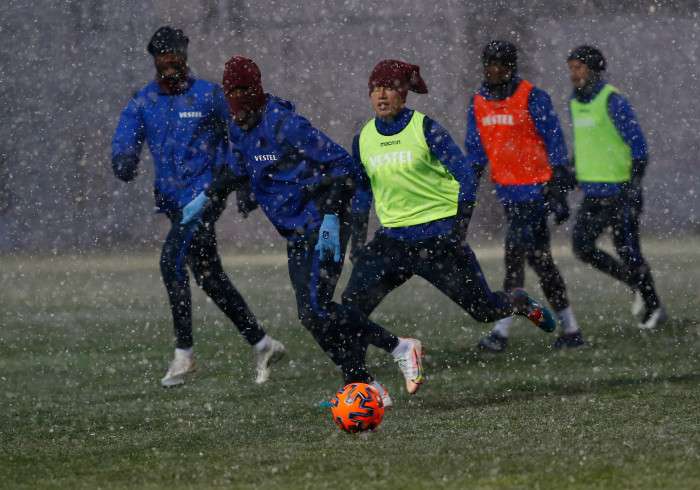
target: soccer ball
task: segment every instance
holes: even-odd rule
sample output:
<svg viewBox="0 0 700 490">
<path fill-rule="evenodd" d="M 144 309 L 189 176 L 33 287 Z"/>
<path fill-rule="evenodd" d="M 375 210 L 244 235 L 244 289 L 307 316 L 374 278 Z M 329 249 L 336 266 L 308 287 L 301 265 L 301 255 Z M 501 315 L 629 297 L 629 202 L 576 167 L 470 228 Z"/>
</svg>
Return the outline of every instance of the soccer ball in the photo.
<svg viewBox="0 0 700 490">
<path fill-rule="evenodd" d="M 351 383 L 341 388 L 330 401 L 333 420 L 340 429 L 346 432 L 353 433 L 376 429 L 382 421 L 384 414 L 384 405 L 378 390 L 367 383 Z"/>
</svg>

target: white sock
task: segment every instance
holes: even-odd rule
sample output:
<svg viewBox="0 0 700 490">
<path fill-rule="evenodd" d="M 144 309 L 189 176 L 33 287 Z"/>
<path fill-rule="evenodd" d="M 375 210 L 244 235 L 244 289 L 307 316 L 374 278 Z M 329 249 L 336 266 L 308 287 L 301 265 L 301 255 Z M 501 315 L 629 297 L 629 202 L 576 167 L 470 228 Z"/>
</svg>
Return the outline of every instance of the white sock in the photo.
<svg viewBox="0 0 700 490">
<path fill-rule="evenodd" d="M 580 331 L 580 329 L 572 310 L 570 306 L 556 313 L 559 320 L 563 328 L 564 334 L 572 334 Z"/>
<path fill-rule="evenodd" d="M 514 318 L 513 316 L 498 320 L 496 324 L 492 329 L 492 333 L 496 333 L 502 337 L 508 338 L 509 334 L 509 330 L 513 322 Z"/>
<path fill-rule="evenodd" d="M 399 338 L 399 343 L 395 349 L 391 352 L 392 356 L 395 358 L 401 357 L 403 355 L 408 351 L 410 347 L 410 343 L 405 339 L 401 338 Z"/>
<path fill-rule="evenodd" d="M 178 348 L 175 349 L 175 356 L 176 358 L 181 357 L 186 357 L 191 358 L 193 355 L 193 349 L 192 347 L 184 349 Z"/>
<path fill-rule="evenodd" d="M 255 344 L 254 343 L 253 348 L 256 352 L 260 352 L 268 347 L 270 343 L 270 337 L 266 334 L 262 339 Z"/>
</svg>

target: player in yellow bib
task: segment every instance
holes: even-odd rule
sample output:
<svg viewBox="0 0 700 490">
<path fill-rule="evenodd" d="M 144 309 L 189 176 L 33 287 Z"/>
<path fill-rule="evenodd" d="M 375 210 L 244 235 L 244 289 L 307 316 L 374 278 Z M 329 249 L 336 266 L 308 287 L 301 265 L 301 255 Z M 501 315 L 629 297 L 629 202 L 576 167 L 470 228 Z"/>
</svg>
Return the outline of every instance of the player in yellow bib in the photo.
<svg viewBox="0 0 700 490">
<path fill-rule="evenodd" d="M 427 87 L 420 75 L 418 66 L 395 60 L 384 60 L 374 68 L 369 81 L 370 100 L 376 117 L 370 120 L 356 137 L 353 146 L 357 187 L 353 203 L 353 230 L 351 258 L 354 262 L 352 274 L 343 296 L 343 302 L 354 306 L 369 315 L 386 295 L 415 275 L 422 277 L 442 291 L 479 322 L 491 322 L 515 314 L 526 316 L 538 327 L 551 333 L 556 325 L 551 312 L 520 290 L 509 293 L 491 291 L 474 254 L 465 239 L 475 199 L 476 185 L 471 163 L 444 128 L 424 114 L 405 107 L 407 92 L 427 93 Z M 373 200 L 381 226 L 371 241 L 365 245 L 368 214 Z M 389 352 L 394 346 L 374 343 Z"/>
<path fill-rule="evenodd" d="M 583 45 L 572 50 L 567 59 L 573 90 L 570 105 L 574 137 L 574 150 L 576 173 L 579 188 L 583 191 L 584 198 L 577 214 L 573 234 L 573 249 L 576 256 L 586 263 L 624 283 L 634 292 L 635 298 L 631 312 L 639 317 L 639 327 L 643 329 L 655 329 L 667 320 L 667 314 L 657 293 L 649 264 L 642 255 L 639 232 L 639 217 L 643 210 L 642 181 L 648 162 L 648 152 L 645 138 L 634 112 L 628 100 L 602 78 L 607 62 L 598 48 Z M 617 258 L 598 247 L 595 242 L 610 227 L 613 240 Z"/>
</svg>

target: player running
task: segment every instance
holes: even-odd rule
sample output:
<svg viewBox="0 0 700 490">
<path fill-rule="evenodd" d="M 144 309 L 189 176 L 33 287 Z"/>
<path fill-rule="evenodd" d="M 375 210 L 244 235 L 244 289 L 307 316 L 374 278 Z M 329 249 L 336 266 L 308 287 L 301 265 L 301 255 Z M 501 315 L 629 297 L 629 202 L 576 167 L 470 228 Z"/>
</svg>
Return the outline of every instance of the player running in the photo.
<svg viewBox="0 0 700 490">
<path fill-rule="evenodd" d="M 509 292 L 491 292 L 476 258 L 465 239 L 475 200 L 476 184 L 471 164 L 444 128 L 424 114 L 406 107 L 407 91 L 425 94 L 428 90 L 417 66 L 397 60 L 384 60 L 376 65 L 369 79 L 369 98 L 376 116 L 366 123 L 354 140 L 353 149 L 359 189 L 353 203 L 353 245 L 354 267 L 347 288 L 343 294 L 343 303 L 353 305 L 369 315 L 388 294 L 415 275 L 421 276 L 439 289 L 480 322 L 490 322 L 516 314 L 528 317 L 535 325 L 546 331 L 553 331 L 556 325 L 551 313 L 521 290 Z M 381 226 L 371 241 L 365 246 L 369 210 L 373 198 Z M 389 350 L 394 346 L 388 342 L 374 345 Z"/>
<path fill-rule="evenodd" d="M 508 225 L 505 241 L 505 267 L 504 290 L 509 291 L 525 286 L 525 260 L 538 275 L 540 285 L 549 303 L 555 312 L 563 332 L 553 344 L 554 348 L 574 348 L 584 345 L 584 339 L 570 305 L 564 281 L 552 257 L 547 217 L 551 211 L 558 225 L 570 218 L 565 194 L 573 188 L 574 178 L 560 124 L 548 94 L 517 75 L 517 48 L 509 42 L 496 40 L 488 43 L 483 50 L 484 81 L 478 92 L 472 97 L 468 108 L 465 147 L 474 164 L 478 180 L 486 165 L 490 163 L 491 175 L 499 199 L 504 207 Z M 506 350 L 513 317 L 506 317 L 497 322 L 489 335 L 480 340 L 478 347 L 483 350 L 496 353 Z"/>
<path fill-rule="evenodd" d="M 188 39 L 181 30 L 165 26 L 157 30 L 148 44 L 148 52 L 154 57 L 157 78 L 135 94 L 122 113 L 112 141 L 112 162 L 114 174 L 127 183 L 136 177 L 143 143 L 147 142 L 154 161 L 155 173 L 154 191 L 157 209 L 168 217 L 172 226 L 163 245 L 160 261 L 161 274 L 167 291 L 176 337 L 174 358 L 161 382 L 164 387 L 180 385 L 196 367 L 193 350 L 191 290 L 186 266 L 190 268 L 197 283 L 234 324 L 253 349 L 256 367 L 255 383 L 264 383 L 269 377 L 271 363 L 279 359 L 284 352 L 283 345 L 265 333 L 244 301 L 223 270 L 217 247 L 215 224 L 225 207 L 225 200 L 219 200 L 203 214 L 201 226 L 187 227 L 180 224 L 182 207 L 210 184 L 217 167 L 224 164 L 227 146 L 226 130 L 228 111 L 222 91 L 218 85 L 194 77 L 187 67 L 187 51 Z"/>
<path fill-rule="evenodd" d="M 332 297 L 342 269 L 345 248 L 350 234 L 347 209 L 353 192 L 352 159 L 348 153 L 297 113 L 290 102 L 264 92 L 259 68 L 252 60 L 236 55 L 226 63 L 223 80 L 224 91 L 231 110 L 232 120 L 229 126 L 231 141 L 231 162 L 213 184 L 185 207 L 183 223 L 194 221 L 233 190 L 248 182 L 261 208 L 280 234 L 286 239 L 289 273 L 296 296 L 299 318 L 323 350 L 341 370 L 346 383 L 358 382 L 371 383 L 380 390 L 386 404 L 392 404 L 386 389 L 372 378 L 365 365 L 366 343 L 392 344 L 391 351 L 405 378 L 407 391 L 414 394 L 423 382 L 421 343 L 414 339 L 400 339 L 372 322 L 355 308 L 333 302 Z"/>
<path fill-rule="evenodd" d="M 578 258 L 629 286 L 635 294 L 632 310 L 640 319 L 639 328 L 654 329 L 668 319 L 656 291 L 650 268 L 641 253 L 639 230 L 639 217 L 643 210 L 642 181 L 648 162 L 647 146 L 643 133 L 630 103 L 618 90 L 604 80 L 602 74 L 606 68 L 606 61 L 600 50 L 589 46 L 580 46 L 571 51 L 567 59 L 573 91 L 570 101 L 570 107 L 573 126 L 576 177 L 585 197 L 577 215 L 573 235 L 573 250 Z M 596 241 L 607 228 L 611 228 L 613 241 L 619 260 L 596 246 Z"/>
</svg>

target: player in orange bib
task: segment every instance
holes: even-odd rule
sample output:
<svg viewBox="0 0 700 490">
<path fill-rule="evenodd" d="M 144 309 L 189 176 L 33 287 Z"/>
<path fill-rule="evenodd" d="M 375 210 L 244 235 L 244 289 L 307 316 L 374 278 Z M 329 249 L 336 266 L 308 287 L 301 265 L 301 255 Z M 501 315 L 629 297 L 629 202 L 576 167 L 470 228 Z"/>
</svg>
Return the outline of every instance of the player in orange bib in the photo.
<svg viewBox="0 0 700 490">
<path fill-rule="evenodd" d="M 524 286 L 526 260 L 538 275 L 543 292 L 556 313 L 563 332 L 554 343 L 554 348 L 579 347 L 585 343 L 569 302 L 564 281 L 552 257 L 547 217 L 550 212 L 554 214 L 555 222 L 560 225 L 570 217 L 565 193 L 573 187 L 574 178 L 560 124 L 548 94 L 517 75 L 517 49 L 513 44 L 503 41 L 491 41 L 483 50 L 484 81 L 480 89 L 471 99 L 468 110 L 465 147 L 476 166 L 478 176 L 489 163 L 491 176 L 499 198 L 504 207 L 508 225 L 505 247 L 505 269 L 504 290 L 509 291 Z M 513 316 L 498 321 L 490 334 L 479 341 L 478 347 L 489 352 L 502 352 L 506 349 Z"/>
</svg>

